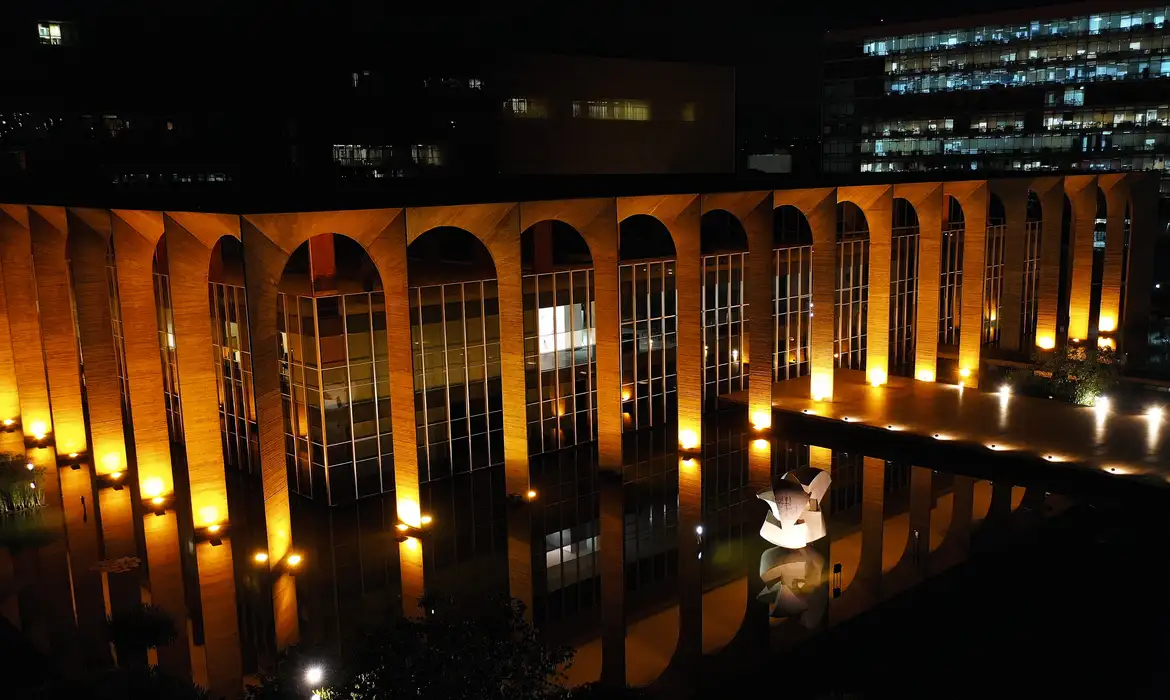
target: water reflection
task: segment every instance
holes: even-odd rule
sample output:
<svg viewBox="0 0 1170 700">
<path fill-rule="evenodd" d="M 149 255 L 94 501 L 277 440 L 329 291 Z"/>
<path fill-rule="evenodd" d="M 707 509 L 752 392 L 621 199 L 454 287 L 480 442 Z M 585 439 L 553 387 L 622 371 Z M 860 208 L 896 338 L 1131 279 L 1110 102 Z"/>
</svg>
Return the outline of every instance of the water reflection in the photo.
<svg viewBox="0 0 1170 700">
<path fill-rule="evenodd" d="M 144 514 L 127 489 L 92 476 L 91 465 L 58 466 L 50 450 L 29 452 L 47 470 L 43 485 L 56 508 L 38 512 L 48 541 L 7 540 L 0 554 L 0 624 L 19 630 L 44 663 L 62 670 L 147 661 L 111 651 L 103 636 L 105 617 L 148 600 L 182 613 L 181 637 L 148 659 L 204 679 L 233 664 L 247 675 L 274 662 L 280 625 L 298 627 L 302 644 L 343 656 L 356 650 L 367 629 L 390 616 L 416 614 L 424 592 L 483 595 L 508 592 L 527 603 L 531 619 L 553 638 L 578 650 L 569 678 L 574 684 L 615 676 L 635 685 L 687 676 L 696 657 L 748 658 L 797 645 L 965 560 L 975 533 L 1008 522 L 1026 497 L 1023 487 L 934 470 L 946 466 L 913 464 L 857 444 L 814 446 L 777 432 L 765 437 L 749 427 L 741 407 L 705 418 L 702 449 L 680 461 L 672 426 L 626 433 L 621 465 L 600 465 L 593 444 L 531 457 L 533 499 L 509 499 L 501 465 L 424 483 L 419 493 L 424 511 L 434 516 L 430 528 L 406 538 L 398 531 L 393 492 L 330 507 L 303 497 L 292 500 L 293 534 L 307 564 L 296 571 L 297 607 L 288 620 L 281 617 L 280 575 L 253 558 L 266 547 L 261 484 L 245 473 L 229 473 L 230 556 L 234 598 L 209 595 L 207 578 L 215 569 L 219 547 L 178 537 L 191 513 Z M 204 619 L 234 609 L 239 619 L 239 641 L 219 640 Z M 1027 491 L 1036 504 L 1045 502 L 1045 491 Z M 194 558 L 199 574 L 184 571 Z"/>
</svg>

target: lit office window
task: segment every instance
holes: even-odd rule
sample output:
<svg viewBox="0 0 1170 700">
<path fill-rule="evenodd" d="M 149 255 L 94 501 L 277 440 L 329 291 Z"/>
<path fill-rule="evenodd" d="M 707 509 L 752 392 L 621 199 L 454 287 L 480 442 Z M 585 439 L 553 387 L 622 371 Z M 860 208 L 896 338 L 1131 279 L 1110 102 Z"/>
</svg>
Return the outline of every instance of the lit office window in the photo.
<svg viewBox="0 0 1170 700">
<path fill-rule="evenodd" d="M 339 234 L 323 234 L 302 245 L 292 254 L 281 281 L 277 318 L 288 484 L 295 493 L 333 505 L 393 490 L 394 486 L 384 299 L 379 276 L 361 245 Z"/>
<path fill-rule="evenodd" d="M 225 466 L 247 473 L 260 473 L 258 436 L 252 378 L 252 367 L 246 294 L 243 283 L 242 252 L 238 239 L 226 238 L 220 241 L 213 252 L 213 261 L 209 282 L 209 304 L 211 312 L 211 332 Z"/>
<path fill-rule="evenodd" d="M 812 310 L 811 291 L 812 233 L 807 220 L 800 209 L 786 204 L 775 210 L 773 219 L 774 271 L 773 303 L 774 339 L 773 378 L 778 381 L 809 375 L 810 370 L 809 344 Z"/>
<path fill-rule="evenodd" d="M 438 145 L 416 145 L 411 147 L 411 157 L 413 162 L 417 164 L 429 166 L 439 166 L 443 165 L 442 151 Z"/>
<path fill-rule="evenodd" d="M 38 35 L 40 43 L 44 45 L 60 45 L 62 42 L 62 28 L 60 23 L 38 23 Z"/>
<path fill-rule="evenodd" d="M 918 216 L 909 201 L 897 197 L 893 202 L 891 265 L 889 363 L 889 375 L 913 377 L 915 364 L 917 315 L 917 297 L 920 231 Z"/>
<path fill-rule="evenodd" d="M 959 345 L 963 274 L 963 250 L 965 234 L 964 216 L 960 205 L 954 197 L 947 195 L 947 212 L 943 224 L 940 264 L 940 285 L 938 339 L 939 345 Z"/>
<path fill-rule="evenodd" d="M 623 429 L 627 431 L 671 424 L 677 416 L 676 335 L 676 306 L 677 302 L 673 240 L 664 225 L 648 215 L 638 215 L 622 221 L 620 229 L 619 293 L 621 310 L 621 354 Z"/>
<path fill-rule="evenodd" d="M 510 98 L 503 102 L 503 110 L 504 114 L 522 118 L 545 118 L 549 117 L 547 100 L 535 98 L 521 98 Z"/>
<path fill-rule="evenodd" d="M 181 404 L 181 394 L 177 361 L 173 309 L 170 290 L 165 238 L 161 238 L 157 246 L 153 261 L 153 273 L 157 329 L 161 363 L 165 406 L 169 437 L 172 443 L 185 444 L 183 428 Z"/>
<path fill-rule="evenodd" d="M 1035 343 L 1037 323 L 1042 223 L 1042 212 L 1040 200 L 1034 191 L 1028 191 L 1027 216 L 1025 226 L 1025 250 L 1021 305 L 1022 322 L 1020 347 L 1025 350 L 1031 349 Z"/>
<path fill-rule="evenodd" d="M 866 370 L 868 301 L 869 285 L 868 277 L 870 240 L 867 221 L 861 209 L 851 202 L 837 203 L 837 244 L 838 264 L 835 299 L 836 309 L 834 332 L 834 347 L 835 367 L 844 369 Z"/>
<path fill-rule="evenodd" d="M 597 100 L 593 101 L 573 101 L 572 106 L 573 117 L 603 120 L 632 121 L 648 121 L 651 117 L 651 109 L 649 101 L 639 100 Z"/>
<path fill-rule="evenodd" d="M 705 213 L 701 220 L 702 276 L 703 283 L 702 296 L 703 355 L 704 378 L 703 395 L 705 408 L 714 408 L 719 396 L 747 389 L 749 376 L 748 355 L 748 305 L 745 295 L 744 282 L 747 260 L 747 238 L 742 226 L 734 216 L 722 209 Z"/>
<path fill-rule="evenodd" d="M 985 262 L 982 325 L 982 345 L 999 346 L 1002 309 L 1002 291 L 1006 237 L 1006 213 L 1000 198 L 992 193 L 990 200 L 985 242 Z"/>
<path fill-rule="evenodd" d="M 339 165 L 349 167 L 380 165 L 393 159 L 393 148 L 389 146 L 378 146 L 343 144 L 334 144 L 333 149 L 333 161 Z"/>
</svg>

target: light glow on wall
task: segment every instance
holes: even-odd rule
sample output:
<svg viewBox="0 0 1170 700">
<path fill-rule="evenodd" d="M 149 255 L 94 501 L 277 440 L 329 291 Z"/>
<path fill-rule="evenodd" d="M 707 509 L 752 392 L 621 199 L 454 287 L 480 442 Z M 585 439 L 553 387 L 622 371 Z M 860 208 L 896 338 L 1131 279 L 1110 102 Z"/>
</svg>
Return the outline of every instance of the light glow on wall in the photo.
<svg viewBox="0 0 1170 700">
<path fill-rule="evenodd" d="M 831 374 L 814 372 L 810 381 L 812 399 L 816 401 L 832 401 L 832 395 L 833 379 Z"/>
<path fill-rule="evenodd" d="M 1116 330 L 1116 319 L 1112 316 L 1103 315 L 1099 320 L 1099 330 L 1102 332 L 1112 332 Z"/>
<path fill-rule="evenodd" d="M 1055 348 L 1055 340 L 1053 336 L 1047 335 L 1042 336 L 1037 336 L 1036 343 L 1037 347 L 1046 350 L 1051 350 Z"/>
<path fill-rule="evenodd" d="M 868 370 L 868 380 L 871 385 L 875 387 L 879 387 L 886 384 L 888 380 L 888 375 L 886 369 L 883 367 L 874 367 Z"/>
<path fill-rule="evenodd" d="M 697 448 L 699 444 L 699 437 L 695 430 L 687 429 L 679 432 L 679 444 L 682 449 L 687 450 L 692 450 Z"/>
<path fill-rule="evenodd" d="M 398 518 L 401 522 L 413 527 L 417 528 L 421 526 L 422 522 L 421 505 L 416 501 L 411 499 L 401 498 L 397 502 L 397 512 Z"/>
<path fill-rule="evenodd" d="M 766 411 L 756 411 L 758 412 L 753 412 L 751 420 L 753 427 L 758 430 L 762 430 L 771 427 L 771 413 Z"/>
<path fill-rule="evenodd" d="M 30 425 L 30 430 L 34 438 L 39 441 L 45 438 L 48 430 L 46 422 L 38 420 L 32 422 Z"/>
<path fill-rule="evenodd" d="M 929 382 L 935 382 L 935 375 L 934 371 L 923 369 L 925 370 L 920 370 L 916 373 L 916 377 L 918 381 Z"/>
</svg>

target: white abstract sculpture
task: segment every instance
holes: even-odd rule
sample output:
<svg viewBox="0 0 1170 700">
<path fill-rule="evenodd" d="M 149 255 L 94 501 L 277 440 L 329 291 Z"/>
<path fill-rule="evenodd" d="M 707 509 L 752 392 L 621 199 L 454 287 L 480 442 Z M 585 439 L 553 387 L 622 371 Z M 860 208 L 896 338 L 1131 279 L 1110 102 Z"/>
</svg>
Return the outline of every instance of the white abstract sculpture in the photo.
<svg viewBox="0 0 1170 700">
<path fill-rule="evenodd" d="M 823 619 L 829 599 L 824 557 L 812 547 L 793 551 L 779 546 L 768 550 L 761 556 L 760 575 L 765 585 L 756 598 L 769 605 L 771 617 L 775 619 L 798 617 L 805 627 L 811 629 L 819 625 Z"/>
<path fill-rule="evenodd" d="M 817 469 L 807 468 L 788 472 L 780 480 L 774 489 L 761 492 L 756 496 L 769 505 L 770 510 L 760 531 L 760 536 L 774 545 L 788 549 L 799 549 L 827 535 L 823 514 L 819 509 L 819 503 L 827 492 L 831 481 L 830 473 Z"/>
</svg>

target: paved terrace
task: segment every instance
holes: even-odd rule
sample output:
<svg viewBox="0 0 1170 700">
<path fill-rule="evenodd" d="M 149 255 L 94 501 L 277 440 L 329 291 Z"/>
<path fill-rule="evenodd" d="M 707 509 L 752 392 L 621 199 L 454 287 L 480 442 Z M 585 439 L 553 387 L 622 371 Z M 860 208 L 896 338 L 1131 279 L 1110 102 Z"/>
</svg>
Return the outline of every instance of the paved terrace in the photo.
<svg viewBox="0 0 1170 700">
<path fill-rule="evenodd" d="M 1170 484 L 1170 401 L 1165 407 L 1165 417 L 1156 420 L 1141 412 L 1114 410 L 1101 415 L 1094 409 L 1051 400 L 999 394 L 993 386 L 981 391 L 890 376 L 888 385 L 875 388 L 865 383 L 862 372 L 837 371 L 833 402 L 817 402 L 809 398 L 809 378 L 776 383 L 773 388 L 773 412 L 778 421 L 819 431 L 853 425 L 865 428 L 870 440 L 905 446 L 928 447 L 932 452 L 961 450 L 976 454 L 985 449 L 989 464 L 1029 464 L 1051 475 L 1072 469 L 1113 477 L 1145 486 Z"/>
</svg>

